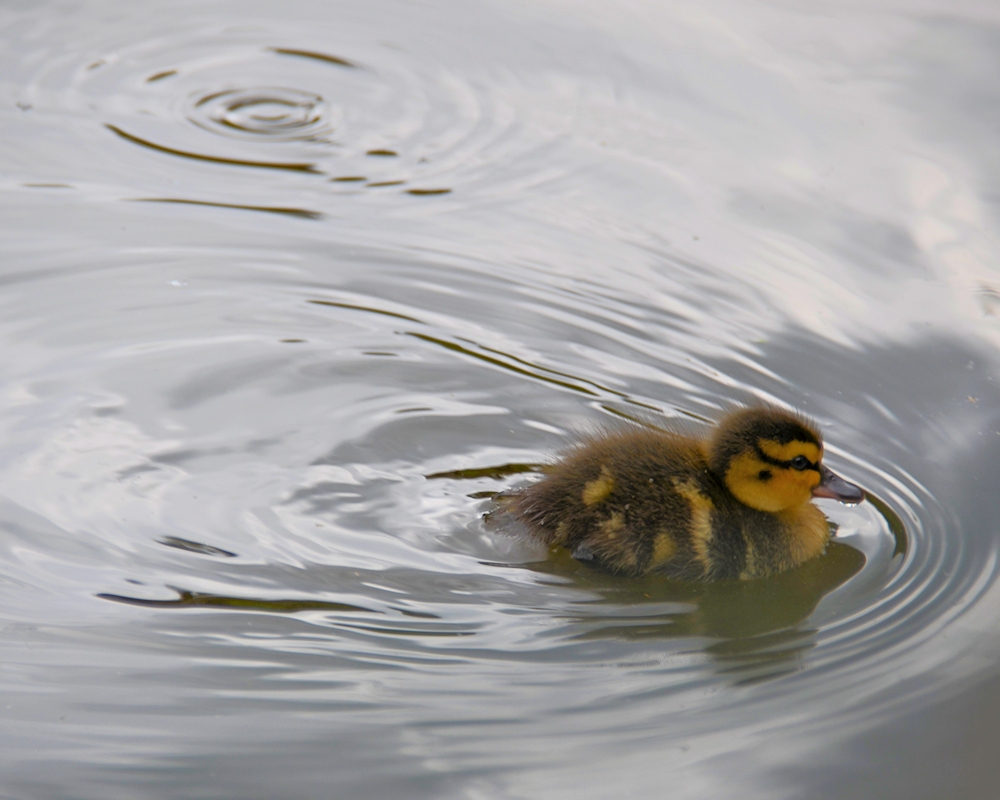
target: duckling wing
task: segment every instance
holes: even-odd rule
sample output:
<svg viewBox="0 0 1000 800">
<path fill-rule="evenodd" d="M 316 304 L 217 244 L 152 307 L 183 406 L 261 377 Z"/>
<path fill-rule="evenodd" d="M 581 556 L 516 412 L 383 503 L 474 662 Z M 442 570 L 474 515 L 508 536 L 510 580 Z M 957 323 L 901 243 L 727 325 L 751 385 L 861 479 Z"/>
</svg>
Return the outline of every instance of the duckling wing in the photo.
<svg viewBox="0 0 1000 800">
<path fill-rule="evenodd" d="M 540 541 L 572 548 L 576 557 L 618 572 L 634 575 L 669 566 L 681 573 L 702 572 L 693 535 L 704 524 L 712 502 L 707 500 L 705 482 L 710 479 L 701 442 L 659 431 L 637 430 L 604 435 L 588 441 L 554 466 L 545 479 L 521 491 L 513 500 L 513 512 Z M 691 497 L 706 498 L 700 506 Z"/>
</svg>

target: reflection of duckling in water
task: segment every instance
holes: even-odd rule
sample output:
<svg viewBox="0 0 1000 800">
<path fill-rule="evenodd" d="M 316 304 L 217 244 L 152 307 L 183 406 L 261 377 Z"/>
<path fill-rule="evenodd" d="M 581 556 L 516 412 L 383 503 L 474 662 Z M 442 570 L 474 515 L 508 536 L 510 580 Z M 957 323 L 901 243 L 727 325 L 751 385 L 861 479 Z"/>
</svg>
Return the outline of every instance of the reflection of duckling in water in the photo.
<svg viewBox="0 0 1000 800">
<path fill-rule="evenodd" d="M 542 543 L 569 547 L 575 557 L 621 574 L 636 575 L 655 572 L 682 579 L 758 578 L 788 570 L 823 553 L 829 540 L 829 525 L 821 511 L 809 502 L 812 497 L 834 498 L 846 503 L 861 503 L 865 493 L 822 465 L 823 444 L 815 425 L 796 415 L 770 407 L 738 410 L 723 418 L 708 442 L 660 430 L 638 429 L 603 434 L 585 442 L 548 470 L 545 479 L 505 498 L 503 505 Z"/>
</svg>

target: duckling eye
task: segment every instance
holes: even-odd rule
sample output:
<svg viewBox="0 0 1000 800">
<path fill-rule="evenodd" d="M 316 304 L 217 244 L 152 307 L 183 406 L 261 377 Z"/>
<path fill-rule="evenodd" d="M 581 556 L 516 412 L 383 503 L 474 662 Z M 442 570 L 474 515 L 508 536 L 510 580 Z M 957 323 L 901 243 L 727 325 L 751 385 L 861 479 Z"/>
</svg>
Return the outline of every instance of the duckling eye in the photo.
<svg viewBox="0 0 1000 800">
<path fill-rule="evenodd" d="M 804 470 L 811 466 L 810 462 L 804 455 L 799 455 L 790 460 L 789 464 L 796 470 Z"/>
</svg>

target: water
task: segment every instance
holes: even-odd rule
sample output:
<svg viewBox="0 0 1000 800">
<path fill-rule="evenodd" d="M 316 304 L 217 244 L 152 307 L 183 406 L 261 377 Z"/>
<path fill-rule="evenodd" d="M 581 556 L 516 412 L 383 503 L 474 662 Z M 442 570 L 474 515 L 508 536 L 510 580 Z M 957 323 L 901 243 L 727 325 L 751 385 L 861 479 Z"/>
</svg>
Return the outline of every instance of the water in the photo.
<svg viewBox="0 0 1000 800">
<path fill-rule="evenodd" d="M 531 3 L 95 2 L 8 2 L 0 11 L 1 224 L 0 652 L 0 792 L 7 798 L 488 797 L 993 797 L 999 697 L 996 473 L 1000 458 L 997 199 L 1000 153 L 994 130 L 1000 13 L 982 3 Z M 828 555 L 797 573 L 750 585 L 696 587 L 604 576 L 485 524 L 491 493 L 516 485 L 582 431 L 626 417 L 695 421 L 756 397 L 789 404 L 815 417 L 827 435 L 829 464 L 873 498 L 853 509 L 822 501 L 839 534 Z"/>
</svg>

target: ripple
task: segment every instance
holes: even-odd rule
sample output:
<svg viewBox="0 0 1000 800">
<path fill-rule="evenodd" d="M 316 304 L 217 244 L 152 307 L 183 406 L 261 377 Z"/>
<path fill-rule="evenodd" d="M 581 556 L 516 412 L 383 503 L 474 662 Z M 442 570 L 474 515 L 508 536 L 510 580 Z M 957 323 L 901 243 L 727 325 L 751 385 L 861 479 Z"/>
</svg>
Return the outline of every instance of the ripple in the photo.
<svg viewBox="0 0 1000 800">
<path fill-rule="evenodd" d="M 122 721 L 152 711 L 176 726 L 156 749 L 207 771 L 236 734 L 249 737 L 240 758 L 274 751 L 286 764 L 323 763 L 349 738 L 389 761 L 417 752 L 421 766 L 396 771 L 410 788 L 424 768 L 473 777 L 484 763 L 514 777 L 547 758 L 570 779 L 600 769 L 593 793 L 638 775 L 669 779 L 679 750 L 726 778 L 712 754 L 739 746 L 779 771 L 781 757 L 814 765 L 832 743 L 995 664 L 998 553 L 992 485 L 998 464 L 993 353 L 926 324 L 931 304 L 885 307 L 917 284 L 944 298 L 951 289 L 934 272 L 912 279 L 933 248 L 908 244 L 914 223 L 893 176 L 912 172 L 914 152 L 947 165 L 939 150 L 899 146 L 900 124 L 881 142 L 840 118 L 863 80 L 829 81 L 758 42 L 735 50 L 711 27 L 676 18 L 634 49 L 617 14 L 581 25 L 474 4 L 357 4 L 320 13 L 309 4 L 163 15 L 127 5 L 99 17 L 31 12 L 4 58 L 12 177 L 5 184 L 12 228 L 4 246 L 0 419 L 0 591 L 11 640 L 2 666 L 7 694 L 35 698 L 24 717 L 45 732 L 40 753 L 67 742 L 63 717 L 95 734 L 94 762 L 121 781 L 121 763 L 150 766 Z M 771 582 L 705 586 L 609 577 L 482 521 L 493 496 L 523 482 L 582 433 L 625 420 L 703 429 L 726 406 L 757 400 L 798 407 L 820 421 L 831 466 L 869 493 L 856 508 L 820 503 L 838 530 L 826 556 Z M 360 708 L 381 727 L 369 739 L 343 710 Z M 849 213 L 810 198 L 867 198 Z M 982 310 L 995 306 L 986 283 L 970 279 Z M 551 780 L 512 794 L 543 795 Z M 906 325 L 869 323 L 900 314 Z"/>
<path fill-rule="evenodd" d="M 188 118 L 197 125 L 221 135 L 260 137 L 275 141 L 323 141 L 333 130 L 326 104 L 321 96 L 300 90 L 277 88 L 229 89 L 192 99 Z"/>
<path fill-rule="evenodd" d="M 200 636 L 206 626 L 257 658 L 280 658 L 302 640 L 360 670 L 373 660 L 390 663 L 409 676 L 398 688 L 445 703 L 455 687 L 427 674 L 426 663 L 455 662 L 477 675 L 531 664 L 546 692 L 540 710 L 575 716 L 574 737 L 604 736 L 608 710 L 628 704 L 632 731 L 672 728 L 691 734 L 780 724 L 807 711 L 815 718 L 856 727 L 911 697 L 899 676 L 934 680 L 929 666 L 948 656 L 933 636 L 978 605 L 996 583 L 996 543 L 967 537 L 934 470 L 905 454 L 905 395 L 882 399 L 898 422 L 859 402 L 884 375 L 880 366 L 928 349 L 895 345 L 854 355 L 839 351 L 832 375 L 821 344 L 794 330 L 779 339 L 788 350 L 733 354 L 685 344 L 699 327 L 659 313 L 627 286 L 612 294 L 598 284 L 540 287 L 537 272 L 445 265 L 443 257 L 328 247 L 323 262 L 290 270 L 288 257 L 255 249 L 253 274 L 242 271 L 243 252 L 177 250 L 165 276 L 148 280 L 156 263 L 132 255 L 88 271 L 69 258 L 57 270 L 23 273 L 19 304 L 6 315 L 21 337 L 48 341 L 51 360 L 22 359 L 0 422 L 8 456 L 0 474 L 7 495 L 45 523 L 28 523 L 3 506 L 6 555 L 28 585 L 66 584 L 124 607 L 199 619 L 169 621 L 171 637 Z M 800 384 L 823 388 L 824 379 L 850 393 L 844 408 L 870 409 L 845 426 L 833 400 L 815 401 L 835 471 L 868 490 L 870 501 L 853 508 L 821 503 L 839 530 L 827 556 L 779 579 L 746 585 L 691 587 L 657 579 L 629 580 L 598 574 L 564 555 L 551 554 L 479 522 L 490 493 L 512 487 L 572 440 L 581 427 L 613 424 L 619 414 L 697 425 L 725 402 L 761 397 L 791 403 Z M 722 692 L 691 721 L 677 710 L 719 687 L 753 687 L 753 694 Z M 278 626 L 265 638 L 243 633 L 226 615 Z M 90 307 L 95 297 L 107 298 L 99 315 L 70 314 L 69 307 Z M 623 680 L 592 680 L 589 670 L 608 671 Z M 477 713 L 489 714 L 491 701 L 477 693 Z M 522 718 L 526 736 L 542 735 Z"/>
<path fill-rule="evenodd" d="M 520 118 L 515 94 L 525 88 L 483 84 L 476 72 L 461 74 L 436 64 L 416 61 L 402 49 L 359 41 L 350 56 L 216 32 L 194 30 L 142 39 L 94 59 L 92 49 L 69 43 L 59 58 L 47 60 L 23 81 L 21 103 L 38 111 L 84 114 L 116 133 L 121 140 L 158 153 L 160 158 L 125 154 L 121 166 L 99 174 L 150 191 L 165 179 L 178 180 L 178 163 L 167 160 L 168 155 L 192 162 L 183 174 L 192 191 L 186 199 L 255 206 L 276 206 L 272 199 L 246 203 L 244 187 L 227 187 L 204 170 L 207 163 L 230 167 L 255 166 L 323 174 L 328 184 L 302 183 L 295 191 L 313 193 L 310 205 L 322 205 L 340 192 L 399 187 L 399 192 L 370 192 L 373 197 L 396 195 L 430 202 L 458 192 L 488 193 L 493 200 L 531 184 L 544 185 L 566 171 L 552 159 L 551 146 L 559 136 Z M 272 195 L 286 185 L 258 187 Z"/>
</svg>

